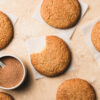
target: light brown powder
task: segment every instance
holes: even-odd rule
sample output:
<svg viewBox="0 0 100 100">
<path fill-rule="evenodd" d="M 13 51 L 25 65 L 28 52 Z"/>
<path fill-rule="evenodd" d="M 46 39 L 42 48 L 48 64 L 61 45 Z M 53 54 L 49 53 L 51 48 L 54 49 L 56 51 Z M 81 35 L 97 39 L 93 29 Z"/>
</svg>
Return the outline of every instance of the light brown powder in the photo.
<svg viewBox="0 0 100 100">
<path fill-rule="evenodd" d="M 24 70 L 22 64 L 16 59 L 12 57 L 4 57 L 0 59 L 6 66 L 3 68 L 0 67 L 0 86 L 2 86 L 6 88 L 10 88 L 16 86 L 22 79 L 24 74 Z"/>
</svg>

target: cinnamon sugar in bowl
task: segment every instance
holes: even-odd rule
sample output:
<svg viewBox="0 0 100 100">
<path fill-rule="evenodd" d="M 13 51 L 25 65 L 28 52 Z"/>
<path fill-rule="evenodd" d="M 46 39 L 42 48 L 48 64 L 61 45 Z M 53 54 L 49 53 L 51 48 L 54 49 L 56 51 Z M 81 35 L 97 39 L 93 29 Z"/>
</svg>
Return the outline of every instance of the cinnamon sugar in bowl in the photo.
<svg viewBox="0 0 100 100">
<path fill-rule="evenodd" d="M 1 57 L 0 56 L 0 61 L 4 63 L 6 65 L 2 68 L 0 65 L 0 88 L 5 89 L 14 89 L 21 85 L 25 78 L 26 72 L 24 65 L 20 59 L 14 56 L 10 55 L 6 55 Z"/>
</svg>

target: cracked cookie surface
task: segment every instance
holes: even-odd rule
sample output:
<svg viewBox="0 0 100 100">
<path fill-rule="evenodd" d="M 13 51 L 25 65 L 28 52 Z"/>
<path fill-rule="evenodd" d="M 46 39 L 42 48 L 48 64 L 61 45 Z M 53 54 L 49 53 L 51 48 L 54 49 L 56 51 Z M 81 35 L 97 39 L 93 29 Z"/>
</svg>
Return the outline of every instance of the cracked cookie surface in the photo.
<svg viewBox="0 0 100 100">
<path fill-rule="evenodd" d="M 56 100 L 96 100 L 96 96 L 95 92 L 93 88 L 87 81 L 80 79 L 72 79 L 68 80 L 64 82 L 59 86 L 56 96 Z"/>
<path fill-rule="evenodd" d="M 38 72 L 42 74 L 50 77 L 58 75 L 62 73 L 68 68 L 71 58 L 71 54 L 69 49 L 66 43 L 61 39 L 55 36 L 47 36 L 46 39 L 46 47 L 39 53 L 35 53 L 31 54 L 31 61 L 34 67 Z"/>
<path fill-rule="evenodd" d="M 13 36 L 13 27 L 11 22 L 9 18 L 8 19 L 8 15 L 7 17 L 3 12 L 0 11 L 0 50 L 4 48 L 8 45 L 11 40 Z"/>
<path fill-rule="evenodd" d="M 77 23 L 80 18 L 81 12 L 81 7 L 78 1 L 79 0 L 43 0 L 43 3 L 42 3 L 40 12 L 42 17 L 46 23 L 56 28 L 65 29 L 65 28 L 69 28 L 73 26 Z"/>
</svg>

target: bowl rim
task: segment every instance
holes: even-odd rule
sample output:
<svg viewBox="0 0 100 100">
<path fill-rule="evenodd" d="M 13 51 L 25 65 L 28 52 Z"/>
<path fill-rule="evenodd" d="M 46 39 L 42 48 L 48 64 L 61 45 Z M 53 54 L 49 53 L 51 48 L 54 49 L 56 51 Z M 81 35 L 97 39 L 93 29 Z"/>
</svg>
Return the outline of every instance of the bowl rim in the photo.
<svg viewBox="0 0 100 100">
<path fill-rule="evenodd" d="M 2 54 L 4 55 L 0 55 L 0 58 L 7 57 L 12 57 L 19 61 L 21 64 L 23 68 L 24 72 L 23 76 L 20 82 L 16 85 L 12 87 L 8 88 L 1 86 L 0 87 L 1 89 L 10 90 L 18 88 L 24 81 L 26 76 L 26 68 L 24 64 L 20 58 L 14 55 L 10 54 Z"/>
</svg>

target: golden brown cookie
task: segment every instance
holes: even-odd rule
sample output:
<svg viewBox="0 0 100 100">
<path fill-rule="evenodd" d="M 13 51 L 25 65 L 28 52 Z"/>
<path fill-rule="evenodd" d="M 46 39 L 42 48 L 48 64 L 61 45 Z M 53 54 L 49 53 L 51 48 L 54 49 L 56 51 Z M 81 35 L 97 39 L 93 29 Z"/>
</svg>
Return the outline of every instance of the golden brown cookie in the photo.
<svg viewBox="0 0 100 100">
<path fill-rule="evenodd" d="M 40 73 L 47 76 L 54 76 L 58 75 L 62 73 L 68 68 L 71 58 L 70 50 L 69 49 L 66 43 L 61 39 L 55 36 L 47 36 L 46 39 L 46 45 L 45 49 L 41 52 L 39 53 L 35 53 L 31 54 L 31 61 L 35 69 Z"/>
<path fill-rule="evenodd" d="M 8 19 L 8 15 L 7 17 L 3 12 L 0 12 L 0 50 L 6 47 L 11 40 L 13 35 L 13 27 L 11 22 L 9 18 Z"/>
<path fill-rule="evenodd" d="M 98 22 L 97 22 L 93 28 L 91 35 L 91 39 L 93 44 L 98 51 L 100 52 L 100 21 Z"/>
<path fill-rule="evenodd" d="M 56 97 L 56 100 L 96 100 L 96 96 L 95 92 L 93 88 L 87 81 L 80 79 L 72 79 L 68 80 L 61 84 L 58 89 Z"/>
<path fill-rule="evenodd" d="M 43 3 L 42 3 L 40 12 L 42 17 L 46 23 L 56 28 L 65 29 L 65 28 L 69 28 L 73 26 L 77 23 L 80 18 L 81 14 L 81 8 L 79 3 L 78 0 L 43 0 Z"/>
<path fill-rule="evenodd" d="M 6 93 L 2 92 L 0 92 L 0 100 L 14 100 L 14 98 L 10 95 Z"/>
</svg>

